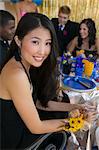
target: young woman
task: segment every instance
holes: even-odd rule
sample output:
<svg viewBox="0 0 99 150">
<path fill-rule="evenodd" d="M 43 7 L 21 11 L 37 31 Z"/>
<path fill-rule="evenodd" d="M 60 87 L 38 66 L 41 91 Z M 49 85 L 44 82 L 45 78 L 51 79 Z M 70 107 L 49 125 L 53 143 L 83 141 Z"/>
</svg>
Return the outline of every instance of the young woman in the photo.
<svg viewBox="0 0 99 150">
<path fill-rule="evenodd" d="M 1 149 L 23 149 L 35 142 L 39 135 L 36 134 L 41 134 L 53 132 L 60 131 L 67 121 L 63 119 L 59 119 L 47 120 L 41 121 L 38 114 L 34 101 L 35 97 L 35 93 L 40 94 L 38 98 L 41 96 L 42 99 L 44 94 L 49 92 L 49 87 L 47 83 L 50 77 L 53 73 L 55 68 L 57 53 L 56 55 L 57 46 L 57 42 L 54 28 L 50 20 L 44 15 L 37 13 L 28 13 L 23 16 L 19 22 L 13 39 L 11 44 L 10 51 L 11 53 L 8 61 L 2 69 L 0 76 L 0 92 L 1 114 Z M 34 71 L 34 77 L 37 76 L 37 84 L 31 84 L 30 73 L 29 75 L 29 70 L 31 66 Z M 34 87 L 39 85 L 47 87 L 45 91 L 45 88 L 40 89 Z M 66 109 L 62 103 L 61 109 Z M 33 97 L 31 96 L 33 91 Z M 41 92 L 38 91 L 41 90 Z M 43 98 L 42 101 L 43 103 Z"/>
<path fill-rule="evenodd" d="M 82 20 L 80 24 L 79 32 L 79 36 L 74 38 L 68 45 L 67 47 L 68 51 L 69 51 L 74 55 L 72 56 L 76 56 L 76 51 L 83 50 L 84 50 L 85 56 L 88 57 L 91 53 L 92 57 L 93 57 L 97 58 L 99 55 L 99 38 L 96 37 L 96 29 L 94 21 L 90 18 L 89 18 Z"/>
</svg>

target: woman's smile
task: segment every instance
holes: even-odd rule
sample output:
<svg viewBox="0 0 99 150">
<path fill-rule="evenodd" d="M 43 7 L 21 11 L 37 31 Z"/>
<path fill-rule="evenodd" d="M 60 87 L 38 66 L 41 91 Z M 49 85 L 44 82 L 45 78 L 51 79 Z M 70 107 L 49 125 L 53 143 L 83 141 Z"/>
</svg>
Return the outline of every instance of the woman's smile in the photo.
<svg viewBox="0 0 99 150">
<path fill-rule="evenodd" d="M 34 59 L 38 62 L 42 62 L 44 59 L 44 57 L 38 56 L 33 56 Z"/>
</svg>

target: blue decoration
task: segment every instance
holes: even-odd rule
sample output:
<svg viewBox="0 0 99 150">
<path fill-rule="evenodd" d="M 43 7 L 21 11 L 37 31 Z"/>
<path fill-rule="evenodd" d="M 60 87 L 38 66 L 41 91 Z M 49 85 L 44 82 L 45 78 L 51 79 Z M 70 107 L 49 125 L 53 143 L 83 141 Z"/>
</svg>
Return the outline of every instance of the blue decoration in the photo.
<svg viewBox="0 0 99 150">
<path fill-rule="evenodd" d="M 11 0 L 12 3 L 16 3 L 20 1 L 21 0 Z"/>
<path fill-rule="evenodd" d="M 87 91 L 85 92 L 89 91 L 88 92 L 92 91 L 96 89 L 96 85 L 92 80 L 85 78 L 81 77 L 77 77 L 68 76 L 64 77 L 63 81 L 62 79 L 64 90 L 66 88 L 67 89 L 68 88 L 74 91 L 80 92 L 84 92 Z"/>
<path fill-rule="evenodd" d="M 71 56 L 71 54 L 69 53 L 64 53 L 61 59 L 62 63 L 62 70 L 63 74 L 70 74 L 72 61 Z"/>
<path fill-rule="evenodd" d="M 43 2 L 43 0 L 33 0 L 31 1 L 37 4 L 37 5 L 41 5 Z M 16 3 L 21 1 L 20 0 L 11 0 L 12 3 Z"/>
<path fill-rule="evenodd" d="M 37 4 L 37 5 L 41 5 L 43 2 L 43 0 L 33 0 L 31 1 Z"/>
</svg>

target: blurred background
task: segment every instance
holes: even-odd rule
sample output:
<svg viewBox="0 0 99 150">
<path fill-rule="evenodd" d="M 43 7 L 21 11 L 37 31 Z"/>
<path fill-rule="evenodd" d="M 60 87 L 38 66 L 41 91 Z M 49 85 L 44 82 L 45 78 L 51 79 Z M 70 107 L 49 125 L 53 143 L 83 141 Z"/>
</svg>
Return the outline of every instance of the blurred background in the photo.
<svg viewBox="0 0 99 150">
<path fill-rule="evenodd" d="M 68 5 L 71 9 L 71 15 L 70 19 L 74 21 L 80 22 L 82 19 L 90 17 L 91 18 L 95 21 L 97 30 L 97 34 L 99 37 L 99 0 L 34 0 L 34 1 L 38 6 L 39 12 L 45 14 L 50 18 L 55 17 L 57 17 L 58 13 L 59 7 L 63 5 Z M 16 18 L 15 5 L 15 0 L 0 0 L 0 9 L 5 9 L 11 12 Z"/>
</svg>

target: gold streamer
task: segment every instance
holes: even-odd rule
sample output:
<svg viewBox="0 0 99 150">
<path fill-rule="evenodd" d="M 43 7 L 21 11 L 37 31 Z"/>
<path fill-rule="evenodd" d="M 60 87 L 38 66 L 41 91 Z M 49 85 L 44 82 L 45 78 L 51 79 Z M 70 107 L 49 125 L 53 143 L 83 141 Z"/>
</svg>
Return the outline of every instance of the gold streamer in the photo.
<svg viewBox="0 0 99 150">
<path fill-rule="evenodd" d="M 49 18 L 56 17 L 57 17 L 58 13 L 59 7 L 63 5 L 68 5 L 71 9 L 72 13 L 71 11 L 71 20 L 73 20 L 79 22 L 83 19 L 86 18 L 90 17 L 91 18 L 95 21 L 97 30 L 97 35 L 99 35 L 99 0 L 43 0 L 43 4 L 40 6 L 39 7 L 41 13 L 46 14 Z"/>
</svg>

